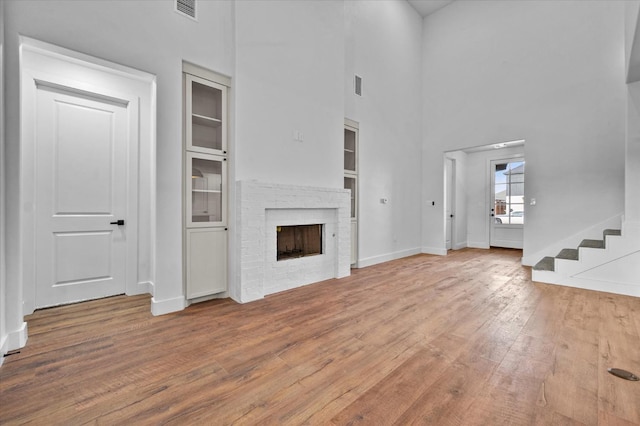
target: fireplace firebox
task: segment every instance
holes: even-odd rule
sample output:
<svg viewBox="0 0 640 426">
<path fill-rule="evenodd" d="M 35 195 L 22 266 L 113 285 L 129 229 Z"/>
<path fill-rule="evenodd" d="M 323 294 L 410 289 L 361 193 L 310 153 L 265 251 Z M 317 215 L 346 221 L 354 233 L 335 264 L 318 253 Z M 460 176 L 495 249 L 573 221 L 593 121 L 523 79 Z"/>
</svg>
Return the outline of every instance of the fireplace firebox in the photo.
<svg viewBox="0 0 640 426">
<path fill-rule="evenodd" d="M 323 224 L 313 224 L 310 225 L 277 226 L 277 261 L 297 258 L 322 254 L 322 244 Z"/>
</svg>

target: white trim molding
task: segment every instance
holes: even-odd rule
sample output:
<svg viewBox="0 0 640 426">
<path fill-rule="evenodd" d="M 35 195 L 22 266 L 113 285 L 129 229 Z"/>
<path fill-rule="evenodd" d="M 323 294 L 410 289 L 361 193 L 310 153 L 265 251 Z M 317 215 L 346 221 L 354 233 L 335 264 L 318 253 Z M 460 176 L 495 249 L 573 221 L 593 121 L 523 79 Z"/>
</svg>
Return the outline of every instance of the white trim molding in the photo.
<svg viewBox="0 0 640 426">
<path fill-rule="evenodd" d="M 184 296 L 181 296 L 170 299 L 162 300 L 156 300 L 155 296 L 151 300 L 151 311 L 152 315 L 156 316 L 163 315 L 183 310 L 187 305 Z"/>
<path fill-rule="evenodd" d="M 421 248 L 416 248 L 408 249 L 384 254 L 361 259 L 359 259 L 358 264 L 358 268 L 366 267 L 371 266 L 382 263 L 407 257 L 418 254 L 424 253 Z"/>
</svg>

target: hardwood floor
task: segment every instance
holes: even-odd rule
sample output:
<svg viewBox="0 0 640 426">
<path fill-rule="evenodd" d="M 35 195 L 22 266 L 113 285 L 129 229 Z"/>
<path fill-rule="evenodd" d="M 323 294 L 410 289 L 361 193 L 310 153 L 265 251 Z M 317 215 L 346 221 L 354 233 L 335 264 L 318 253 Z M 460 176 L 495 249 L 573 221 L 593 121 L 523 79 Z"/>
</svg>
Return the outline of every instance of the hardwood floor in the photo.
<svg viewBox="0 0 640 426">
<path fill-rule="evenodd" d="M 148 296 L 118 297 L 43 310 L 28 317 L 29 341 L 19 354 L 8 356 L 0 370 L 0 424 L 235 424 L 496 425 L 561 424 L 640 425 L 640 382 L 626 381 L 608 374 L 607 367 L 620 367 L 640 375 L 640 299 L 531 282 L 529 269 L 520 265 L 521 251 L 464 249 L 444 257 L 419 255 L 354 271 L 350 278 L 332 280 L 274 295 L 243 306 L 227 299 L 196 304 L 181 312 L 158 317 L 150 315 Z"/>
</svg>

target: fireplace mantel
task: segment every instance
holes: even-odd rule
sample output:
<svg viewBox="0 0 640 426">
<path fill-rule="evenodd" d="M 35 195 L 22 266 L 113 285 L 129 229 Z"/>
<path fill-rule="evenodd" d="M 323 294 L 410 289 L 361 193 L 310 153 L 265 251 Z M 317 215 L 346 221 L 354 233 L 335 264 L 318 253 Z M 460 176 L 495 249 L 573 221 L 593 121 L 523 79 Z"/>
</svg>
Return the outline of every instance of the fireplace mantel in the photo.
<svg viewBox="0 0 640 426">
<path fill-rule="evenodd" d="M 341 278 L 350 275 L 350 192 L 343 189 L 274 184 L 255 181 L 237 181 L 237 240 L 239 245 L 237 278 L 230 288 L 230 296 L 235 300 L 242 303 L 260 299 L 266 295 L 331 278 Z M 305 257 L 284 262 L 276 262 L 276 226 L 313 224 L 324 223 L 325 252 L 321 255 Z"/>
</svg>

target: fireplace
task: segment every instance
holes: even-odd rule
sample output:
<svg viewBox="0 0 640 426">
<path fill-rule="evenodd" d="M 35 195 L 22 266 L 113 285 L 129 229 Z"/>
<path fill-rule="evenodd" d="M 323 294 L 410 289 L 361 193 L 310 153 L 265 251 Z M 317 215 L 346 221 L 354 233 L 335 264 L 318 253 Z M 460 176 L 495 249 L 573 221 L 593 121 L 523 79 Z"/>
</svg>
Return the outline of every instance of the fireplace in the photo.
<svg viewBox="0 0 640 426">
<path fill-rule="evenodd" d="M 322 254 L 322 242 L 323 224 L 312 224 L 310 225 L 277 226 L 276 232 L 277 238 L 277 261 L 316 255 Z"/>
<path fill-rule="evenodd" d="M 237 259 L 238 265 L 238 274 L 230 284 L 229 293 L 233 299 L 242 303 L 263 298 L 268 295 L 320 281 L 348 276 L 350 272 L 350 191 L 340 188 L 324 188 L 277 184 L 254 181 L 238 181 L 236 194 L 238 218 L 236 229 L 238 245 Z M 316 254 L 300 257 L 298 253 L 283 261 L 278 259 L 280 252 L 300 250 L 289 236 L 284 248 L 278 246 L 278 236 L 285 228 L 296 225 L 310 227 L 313 238 L 307 235 L 307 240 L 315 238 Z M 320 251 L 316 250 L 319 243 Z"/>
</svg>

